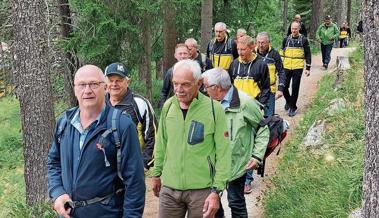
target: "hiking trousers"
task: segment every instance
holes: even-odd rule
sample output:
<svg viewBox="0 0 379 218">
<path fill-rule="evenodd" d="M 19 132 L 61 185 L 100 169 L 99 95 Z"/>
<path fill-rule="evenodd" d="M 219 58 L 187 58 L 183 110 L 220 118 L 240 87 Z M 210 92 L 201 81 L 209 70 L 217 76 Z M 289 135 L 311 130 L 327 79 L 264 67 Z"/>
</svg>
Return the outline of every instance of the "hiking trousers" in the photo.
<svg viewBox="0 0 379 218">
<path fill-rule="evenodd" d="M 297 109 L 296 103 L 297 103 L 299 92 L 300 84 L 303 71 L 303 69 L 293 69 L 295 70 L 284 69 L 286 77 L 285 86 L 285 88 L 283 94 L 286 101 L 286 103 L 289 107 L 290 109 L 295 110 Z M 290 95 L 289 91 L 289 86 L 291 82 L 292 79 L 292 85 L 291 83 L 292 90 Z"/>
<path fill-rule="evenodd" d="M 323 65 L 328 65 L 331 59 L 331 53 L 333 46 L 333 44 L 327 45 L 321 44 L 321 48 L 322 58 Z"/>
</svg>

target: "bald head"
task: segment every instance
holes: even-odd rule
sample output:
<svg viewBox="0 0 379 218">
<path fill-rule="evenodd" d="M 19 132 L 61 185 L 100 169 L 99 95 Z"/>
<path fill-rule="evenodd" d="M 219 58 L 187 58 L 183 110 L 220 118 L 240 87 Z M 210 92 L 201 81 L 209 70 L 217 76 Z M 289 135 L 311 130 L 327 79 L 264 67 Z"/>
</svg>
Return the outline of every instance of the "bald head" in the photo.
<svg viewBox="0 0 379 218">
<path fill-rule="evenodd" d="M 77 70 L 77 71 L 75 75 L 74 82 L 75 83 L 79 78 L 88 76 L 93 77 L 99 78 L 98 79 L 98 81 L 105 82 L 105 77 L 101 69 L 98 67 L 94 65 L 85 65 L 81 67 Z"/>
</svg>

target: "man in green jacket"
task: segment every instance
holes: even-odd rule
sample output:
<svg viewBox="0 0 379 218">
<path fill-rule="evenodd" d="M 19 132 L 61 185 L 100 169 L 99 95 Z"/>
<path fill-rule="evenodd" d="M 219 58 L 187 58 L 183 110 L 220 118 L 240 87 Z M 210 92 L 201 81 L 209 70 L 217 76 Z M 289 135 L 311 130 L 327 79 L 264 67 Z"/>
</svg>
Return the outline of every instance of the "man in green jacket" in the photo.
<svg viewBox="0 0 379 218">
<path fill-rule="evenodd" d="M 316 38 L 319 43 L 320 41 L 321 47 L 322 57 L 323 67 L 326 71 L 331 58 L 330 55 L 333 47 L 334 41 L 338 39 L 339 35 L 339 30 L 336 24 L 333 23 L 330 16 L 328 14 L 324 19 L 324 23 L 319 26 L 316 33 Z"/>
<path fill-rule="evenodd" d="M 220 68 L 216 68 L 204 72 L 202 76 L 204 79 L 204 86 L 210 97 L 220 102 L 225 111 L 229 135 L 230 148 L 232 149 L 232 157 L 231 176 L 227 187 L 229 206 L 231 209 L 232 217 L 248 218 L 244 194 L 244 189 L 246 174 L 246 170 L 257 169 L 265 154 L 269 138 L 269 130 L 267 126 L 261 127 L 258 125 L 263 118 L 263 114 L 256 100 L 252 98 L 243 92 L 237 90 L 231 83 L 230 77 L 226 71 Z M 223 217 L 223 214 L 218 213 L 216 217 Z"/>
<path fill-rule="evenodd" d="M 225 114 L 219 102 L 210 99 L 198 91 L 201 84 L 201 70 L 199 64 L 192 60 L 182 60 L 175 64 L 173 70 L 173 83 L 175 95 L 166 101 L 162 109 L 154 153 L 155 164 L 152 170 L 152 186 L 155 196 L 159 197 L 159 218 L 173 217 L 178 218 L 185 217 L 186 213 L 188 218 L 213 217 L 219 208 L 220 196 L 225 188 L 227 181 L 230 177 L 231 155 L 229 145 Z"/>
</svg>

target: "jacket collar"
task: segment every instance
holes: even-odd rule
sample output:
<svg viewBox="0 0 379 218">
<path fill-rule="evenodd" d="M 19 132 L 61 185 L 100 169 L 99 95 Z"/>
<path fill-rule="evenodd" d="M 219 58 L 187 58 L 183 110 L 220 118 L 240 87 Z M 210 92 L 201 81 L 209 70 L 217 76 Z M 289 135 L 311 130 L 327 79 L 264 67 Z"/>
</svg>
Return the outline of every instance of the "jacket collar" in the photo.
<svg viewBox="0 0 379 218">
<path fill-rule="evenodd" d="M 230 103 L 230 107 L 228 108 L 232 109 L 236 109 L 240 107 L 240 101 L 239 94 L 237 89 L 233 84 L 232 89 L 233 87 L 233 92 L 232 99 Z"/>
<path fill-rule="evenodd" d="M 247 64 L 252 62 L 256 60 L 257 56 L 257 54 L 253 52 L 251 58 L 251 60 L 246 62 L 244 61 L 239 57 L 238 56 L 238 61 L 243 64 Z"/>
</svg>

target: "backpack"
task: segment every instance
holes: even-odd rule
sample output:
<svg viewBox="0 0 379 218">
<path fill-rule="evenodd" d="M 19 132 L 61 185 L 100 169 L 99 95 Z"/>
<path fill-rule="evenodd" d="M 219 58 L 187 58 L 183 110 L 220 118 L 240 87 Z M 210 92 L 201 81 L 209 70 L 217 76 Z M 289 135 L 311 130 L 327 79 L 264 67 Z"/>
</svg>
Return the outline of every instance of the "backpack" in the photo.
<svg viewBox="0 0 379 218">
<path fill-rule="evenodd" d="M 287 134 L 287 130 L 289 129 L 289 125 L 287 121 L 282 119 L 278 114 L 274 114 L 274 115 L 268 117 L 261 120 L 259 124 L 259 127 L 263 127 L 267 125 L 269 129 L 270 134 L 269 135 L 269 141 L 267 145 L 266 151 L 262 163 L 257 170 L 259 175 L 261 175 L 261 177 L 264 177 L 264 174 L 265 160 L 281 143 L 286 136 Z M 280 146 L 276 154 L 278 155 L 280 151 Z"/>
<path fill-rule="evenodd" d="M 119 136 L 121 134 L 117 128 L 117 124 L 116 122 L 120 120 L 121 111 L 113 108 L 109 108 L 112 112 L 112 116 L 111 127 L 109 128 L 101 135 L 99 140 L 97 144 L 97 148 L 103 152 L 104 156 L 104 160 L 106 167 L 110 166 L 110 164 L 105 154 L 105 151 L 103 147 L 104 142 L 109 134 L 112 133 L 117 151 L 117 173 L 119 178 L 123 181 L 123 180 L 121 172 L 121 144 Z M 57 134 L 57 141 L 60 145 L 63 134 L 68 122 L 68 118 L 65 112 L 61 120 L 59 121 L 56 136 Z M 68 111 L 73 111 L 77 109 L 77 107 L 75 107 L 71 109 Z"/>
</svg>

